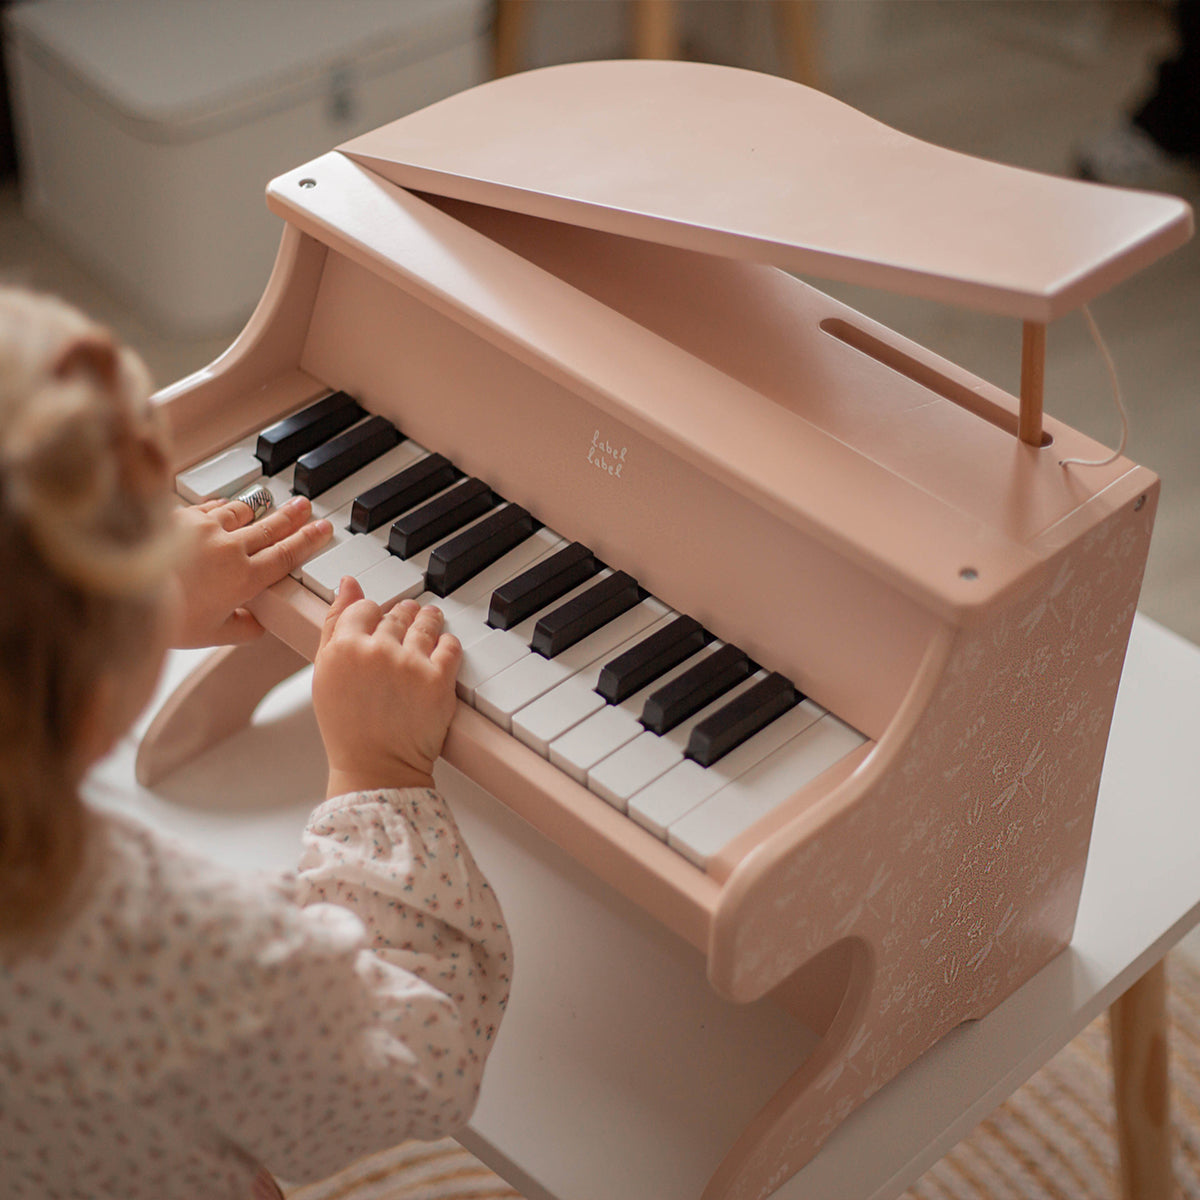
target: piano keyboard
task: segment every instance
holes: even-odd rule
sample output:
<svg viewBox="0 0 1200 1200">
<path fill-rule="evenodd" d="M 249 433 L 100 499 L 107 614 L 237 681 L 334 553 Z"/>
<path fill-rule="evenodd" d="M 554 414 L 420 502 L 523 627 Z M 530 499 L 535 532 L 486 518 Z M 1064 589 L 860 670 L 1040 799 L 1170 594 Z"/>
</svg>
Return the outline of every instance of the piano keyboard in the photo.
<svg viewBox="0 0 1200 1200">
<path fill-rule="evenodd" d="M 347 394 L 338 391 L 177 475 L 177 492 L 189 502 L 232 496 L 256 481 L 269 488 L 277 507 L 298 493 L 311 499 L 314 517 L 327 517 L 335 528 L 330 546 L 292 573 L 302 585 L 330 603 L 343 576 L 355 576 L 367 597 L 384 607 L 407 597 L 442 608 L 446 627 L 464 646 L 458 697 L 702 869 L 727 843 L 865 741 L 864 737 L 774 673 L 641 589 L 632 577 L 599 561 L 586 547 L 554 532 L 443 457 L 407 439 L 386 418 L 369 415 Z"/>
</svg>

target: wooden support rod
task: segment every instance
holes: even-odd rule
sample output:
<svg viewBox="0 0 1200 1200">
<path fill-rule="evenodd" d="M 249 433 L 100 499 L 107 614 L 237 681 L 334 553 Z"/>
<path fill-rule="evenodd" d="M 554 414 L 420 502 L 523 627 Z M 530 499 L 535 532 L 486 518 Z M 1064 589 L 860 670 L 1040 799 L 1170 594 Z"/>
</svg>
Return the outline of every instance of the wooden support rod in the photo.
<svg viewBox="0 0 1200 1200">
<path fill-rule="evenodd" d="M 1046 326 L 1040 323 L 1027 321 L 1023 325 L 1020 400 L 1018 435 L 1021 441 L 1034 446 L 1040 446 L 1042 442 L 1043 395 L 1046 335 Z"/>
</svg>

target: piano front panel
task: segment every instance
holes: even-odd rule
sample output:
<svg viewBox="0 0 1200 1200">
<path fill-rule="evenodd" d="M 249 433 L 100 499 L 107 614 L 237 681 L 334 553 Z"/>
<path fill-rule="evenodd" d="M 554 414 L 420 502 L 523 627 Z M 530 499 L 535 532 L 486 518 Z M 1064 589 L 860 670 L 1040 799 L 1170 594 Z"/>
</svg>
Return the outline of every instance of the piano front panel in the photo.
<svg viewBox="0 0 1200 1200">
<path fill-rule="evenodd" d="M 328 254 L 301 361 L 304 372 L 355 395 L 367 410 L 389 417 L 406 435 L 446 456 L 564 535 L 585 543 L 614 568 L 628 571 L 652 594 L 788 676 L 813 698 L 871 737 L 880 737 L 896 711 L 938 626 L 926 611 L 797 529 L 711 481 L 659 444 L 603 414 L 571 390 L 480 339 L 446 317 L 336 253 Z"/>
<path fill-rule="evenodd" d="M 692 617 L 683 622 L 656 598 L 634 596 L 617 611 L 599 609 L 593 622 L 547 658 L 527 650 L 536 614 L 509 633 L 492 633 L 465 607 L 480 599 L 485 613 L 495 588 L 546 559 L 581 555 L 544 525 L 535 533 L 523 509 L 489 495 L 483 510 L 463 513 L 442 531 L 446 546 L 404 560 L 387 555 L 395 532 L 387 518 L 372 531 L 346 529 L 352 511 L 370 508 L 398 470 L 411 477 L 436 457 L 446 469 L 433 473 L 428 491 L 436 493 L 457 474 L 446 460 L 405 439 L 381 415 L 366 416 L 346 393 L 325 396 L 300 416 L 226 446 L 176 476 L 180 496 L 193 503 L 262 483 L 281 504 L 321 465 L 336 477 L 312 493 L 315 512 L 335 518 L 335 543 L 254 602 L 254 611 L 266 628 L 311 658 L 326 605 L 342 574 L 355 573 L 370 595 L 375 572 L 386 571 L 392 597 L 401 577 L 406 595 L 420 595 L 426 583 L 424 558 L 446 561 L 453 548 L 508 513 L 522 513 L 521 536 L 493 565 L 473 568 L 438 601 L 466 649 L 458 687 L 463 702 L 446 744 L 445 757 L 626 895 L 642 904 L 670 927 L 703 950 L 730 858 L 727 844 L 738 839 L 753 847 L 753 827 L 769 815 L 773 830 L 799 788 L 806 799 L 845 779 L 874 743 L 793 691 L 791 682 L 748 663 L 739 647 L 694 637 L 704 632 Z M 660 730 L 646 699 L 674 678 L 719 660 L 738 666 Z M 658 643 L 642 675 L 606 703 L 595 693 L 604 667 L 615 679 L 628 671 L 625 654 L 652 637 Z M 572 590 L 568 582 L 528 610 L 553 612 L 580 591 L 605 588 L 624 576 L 598 567 L 585 550 L 590 577 Z M 576 782 L 554 750 L 578 736 L 577 747 L 591 747 L 592 765 Z M 603 772 L 633 749 L 629 795 L 607 791 Z M 670 662 L 664 659 L 662 633 L 681 625 L 692 630 Z M 416 529 L 424 500 L 413 494 L 395 526 Z M 389 434 L 366 462 L 355 452 L 368 429 Z M 496 637 L 507 655 L 519 651 L 507 670 L 484 649 Z M 432 508 L 456 492 L 484 488 L 481 480 L 459 478 Z M 585 733 L 592 712 L 608 733 Z M 337 446 L 346 449 L 345 465 L 334 467 Z M 699 722 L 706 735 L 698 740 L 690 728 Z"/>
</svg>

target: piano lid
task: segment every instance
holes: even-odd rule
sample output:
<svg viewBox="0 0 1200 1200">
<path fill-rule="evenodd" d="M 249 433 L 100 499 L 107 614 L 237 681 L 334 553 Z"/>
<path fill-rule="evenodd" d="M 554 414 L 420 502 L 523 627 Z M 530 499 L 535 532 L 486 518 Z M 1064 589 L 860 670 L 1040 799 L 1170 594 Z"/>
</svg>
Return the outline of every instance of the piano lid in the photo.
<svg viewBox="0 0 1200 1200">
<path fill-rule="evenodd" d="M 1083 183 L 998 164 L 933 146 L 890 128 L 820 92 L 785 79 L 729 67 L 669 61 L 610 61 L 556 66 L 488 82 L 346 142 L 340 152 L 386 179 L 407 188 L 726 257 L 770 263 L 794 272 L 872 286 L 1038 322 L 1053 320 L 1102 293 L 1186 241 L 1192 232 L 1192 209 L 1177 198 Z"/>
</svg>

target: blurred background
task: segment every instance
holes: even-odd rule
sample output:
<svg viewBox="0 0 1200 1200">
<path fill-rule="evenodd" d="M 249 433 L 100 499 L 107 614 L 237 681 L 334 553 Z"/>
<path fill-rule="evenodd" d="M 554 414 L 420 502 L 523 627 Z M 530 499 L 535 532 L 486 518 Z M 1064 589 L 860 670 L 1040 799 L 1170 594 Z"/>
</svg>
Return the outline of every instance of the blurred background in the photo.
<svg viewBox="0 0 1200 1200">
<path fill-rule="evenodd" d="M 100 318 L 142 352 L 160 384 L 169 383 L 212 360 L 229 343 L 265 285 L 280 229 L 261 199 L 268 179 L 371 127 L 501 72 L 572 60 L 641 55 L 714 61 L 796 77 L 909 134 L 958 150 L 1053 173 L 1070 174 L 1079 142 L 1120 120 L 1150 87 L 1156 62 L 1173 47 L 1172 10 L 1155 0 L 675 0 L 266 0 L 3 0 L 5 85 L 0 94 L 0 279 L 57 292 Z M 1128 454 L 1161 474 L 1165 485 L 1142 601 L 1144 612 L 1200 643 L 1200 249 L 1195 242 L 1096 302 L 1093 309 L 1116 360 L 1133 421 Z M 1011 392 L 1019 388 L 1020 324 L 899 297 L 813 282 Z M 1052 325 L 1048 343 L 1046 409 L 1111 446 L 1120 432 L 1105 370 L 1079 316 Z"/>
</svg>

